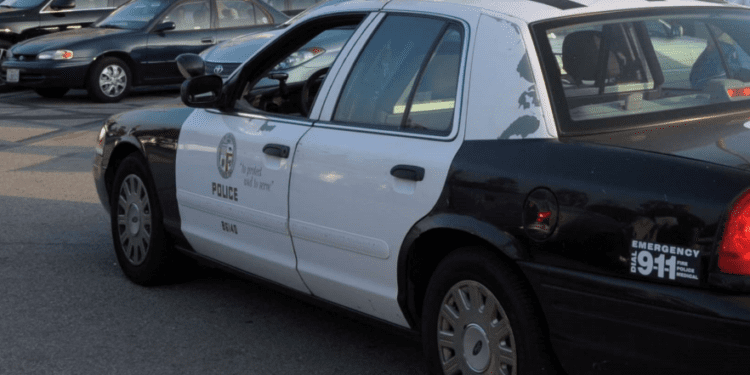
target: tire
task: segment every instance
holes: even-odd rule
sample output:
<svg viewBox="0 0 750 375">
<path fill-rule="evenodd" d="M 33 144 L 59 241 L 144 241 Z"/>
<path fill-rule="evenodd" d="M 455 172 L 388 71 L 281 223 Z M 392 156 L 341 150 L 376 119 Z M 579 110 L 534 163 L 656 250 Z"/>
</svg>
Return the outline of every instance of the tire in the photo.
<svg viewBox="0 0 750 375">
<path fill-rule="evenodd" d="M 46 98 L 60 98 L 64 96 L 69 90 L 69 88 L 59 87 L 54 87 L 50 88 L 37 88 L 33 90 L 39 95 Z"/>
<path fill-rule="evenodd" d="M 1 64 L 4 59 L 6 50 L 9 50 L 12 45 L 13 45 L 10 41 L 0 40 L 0 62 Z M 0 74 L 0 87 L 4 86 L 5 84 L 5 74 Z"/>
<path fill-rule="evenodd" d="M 545 324 L 525 280 L 520 277 L 496 255 L 481 247 L 467 247 L 452 252 L 438 266 L 429 282 L 423 306 L 422 323 L 423 346 L 430 371 L 434 374 L 502 374 L 506 375 L 555 374 L 560 370 L 552 354 L 544 328 Z M 438 333 L 441 339 L 439 344 Z"/>
<path fill-rule="evenodd" d="M 132 76 L 129 68 L 127 64 L 118 58 L 112 57 L 105 57 L 95 61 L 91 69 L 87 82 L 87 87 L 89 95 L 93 100 L 106 103 L 111 103 L 118 102 L 128 94 L 131 88 L 132 82 Z"/>
<path fill-rule="evenodd" d="M 134 282 L 141 285 L 153 285 L 165 282 L 172 276 L 173 251 L 164 231 L 162 214 L 155 188 L 144 159 L 138 154 L 131 154 L 122 161 L 115 174 L 113 188 L 110 194 L 111 227 L 114 245 L 118 263 L 127 277 Z"/>
</svg>

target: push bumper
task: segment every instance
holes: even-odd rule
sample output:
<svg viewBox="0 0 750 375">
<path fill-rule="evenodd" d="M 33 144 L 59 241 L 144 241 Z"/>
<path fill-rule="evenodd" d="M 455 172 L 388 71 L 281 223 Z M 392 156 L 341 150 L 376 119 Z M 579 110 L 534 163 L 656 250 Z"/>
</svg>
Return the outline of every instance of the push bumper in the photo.
<svg viewBox="0 0 750 375">
<path fill-rule="evenodd" d="M 53 87 L 84 88 L 86 77 L 89 66 L 93 60 L 90 59 L 64 61 L 52 60 L 18 61 L 20 60 L 7 60 L 2 63 L 1 73 L 6 80 L 8 69 L 19 69 L 19 82 L 5 82 L 9 86 L 17 86 L 34 88 Z"/>
</svg>

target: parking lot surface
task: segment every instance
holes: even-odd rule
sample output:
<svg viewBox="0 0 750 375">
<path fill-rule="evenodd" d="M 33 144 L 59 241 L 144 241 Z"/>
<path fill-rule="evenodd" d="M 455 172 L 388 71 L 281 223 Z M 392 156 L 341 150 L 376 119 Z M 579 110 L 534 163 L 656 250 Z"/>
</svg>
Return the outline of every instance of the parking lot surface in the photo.
<svg viewBox="0 0 750 375">
<path fill-rule="evenodd" d="M 90 102 L 83 90 L 75 90 L 58 100 L 45 99 L 28 90 L 0 93 L 0 304 L 0 374 L 426 374 L 419 342 L 335 310 L 318 307 L 277 292 L 273 289 L 214 270 L 201 270 L 190 280 L 154 288 L 142 288 L 127 280 L 117 265 L 112 246 L 108 216 L 97 199 L 90 170 L 94 143 L 101 123 L 112 113 L 175 99 L 179 92 L 173 87 L 137 91 L 120 103 L 107 105 Z"/>
</svg>

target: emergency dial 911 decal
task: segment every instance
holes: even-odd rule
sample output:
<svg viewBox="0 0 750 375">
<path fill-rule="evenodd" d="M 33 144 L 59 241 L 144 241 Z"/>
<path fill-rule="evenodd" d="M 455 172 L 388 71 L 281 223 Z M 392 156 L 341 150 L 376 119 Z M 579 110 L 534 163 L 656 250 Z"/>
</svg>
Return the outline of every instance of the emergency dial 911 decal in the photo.
<svg viewBox="0 0 750 375">
<path fill-rule="evenodd" d="M 699 250 L 694 249 L 643 241 L 633 240 L 631 244 L 630 269 L 630 274 L 651 278 L 674 281 L 690 284 L 700 284 L 700 279 L 701 259 Z"/>
</svg>

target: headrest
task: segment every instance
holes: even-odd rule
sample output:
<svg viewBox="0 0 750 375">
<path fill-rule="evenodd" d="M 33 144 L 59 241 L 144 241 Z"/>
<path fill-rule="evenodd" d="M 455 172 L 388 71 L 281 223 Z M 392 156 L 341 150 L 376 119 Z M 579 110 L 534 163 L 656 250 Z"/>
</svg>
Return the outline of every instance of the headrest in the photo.
<svg viewBox="0 0 750 375">
<path fill-rule="evenodd" d="M 579 84 L 583 80 L 596 80 L 597 68 L 600 47 L 602 39 L 602 32 L 594 30 L 586 30 L 571 33 L 565 37 L 562 48 L 563 69 Z"/>
</svg>

